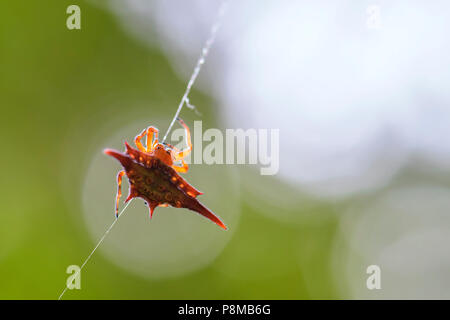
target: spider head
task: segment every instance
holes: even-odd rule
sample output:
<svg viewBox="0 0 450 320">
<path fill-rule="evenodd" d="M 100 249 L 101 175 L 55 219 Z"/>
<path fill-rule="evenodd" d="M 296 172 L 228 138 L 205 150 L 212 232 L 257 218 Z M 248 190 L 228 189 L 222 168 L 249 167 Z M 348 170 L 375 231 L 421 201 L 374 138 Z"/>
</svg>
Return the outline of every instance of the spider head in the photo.
<svg viewBox="0 0 450 320">
<path fill-rule="evenodd" d="M 154 156 L 155 156 L 166 164 L 170 166 L 173 164 L 172 146 L 168 144 L 164 143 L 158 143 L 154 148 L 153 152 Z"/>
</svg>

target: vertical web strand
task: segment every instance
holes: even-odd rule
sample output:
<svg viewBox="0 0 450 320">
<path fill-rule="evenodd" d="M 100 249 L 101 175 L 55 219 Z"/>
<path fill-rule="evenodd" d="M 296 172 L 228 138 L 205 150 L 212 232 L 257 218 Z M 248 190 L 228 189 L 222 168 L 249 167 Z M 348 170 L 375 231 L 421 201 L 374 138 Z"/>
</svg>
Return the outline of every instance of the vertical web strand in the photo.
<svg viewBox="0 0 450 320">
<path fill-rule="evenodd" d="M 222 18 L 226 10 L 228 4 L 228 0 L 224 0 L 221 4 L 219 10 L 216 20 L 211 29 L 210 35 L 202 49 L 201 54 L 197 62 L 193 72 L 191 76 L 174 117 L 171 122 L 162 140 L 164 142 L 178 117 L 182 109 L 185 104 L 192 109 L 196 108 L 190 104 L 188 97 L 192 87 L 195 82 L 203 64 L 204 64 L 209 51 L 215 40 L 217 32 L 221 26 Z"/>
<path fill-rule="evenodd" d="M 226 10 L 228 4 L 228 0 L 224 0 L 220 5 L 219 12 L 213 25 L 211 29 L 210 35 L 202 49 L 201 54 L 197 62 L 193 72 L 188 83 L 184 94 L 179 105 L 174 117 L 171 122 L 165 135 L 162 141 L 163 143 L 165 141 L 170 131 L 178 117 L 185 103 L 191 110 L 196 108 L 190 104 L 188 97 L 192 87 L 194 84 L 201 69 L 201 68 L 205 61 L 210 49 L 214 42 L 216 37 L 217 32 L 221 24 L 222 18 Z M 129 205 L 132 201 L 131 199 L 124 207 L 121 211 L 118 216 L 109 227 L 100 239 L 97 244 L 88 256 L 84 261 L 80 268 L 80 272 L 84 267 L 101 244 L 114 226 L 120 217 L 125 211 Z M 67 283 L 64 289 L 58 298 L 58 300 L 61 300 L 68 288 Z"/>
</svg>

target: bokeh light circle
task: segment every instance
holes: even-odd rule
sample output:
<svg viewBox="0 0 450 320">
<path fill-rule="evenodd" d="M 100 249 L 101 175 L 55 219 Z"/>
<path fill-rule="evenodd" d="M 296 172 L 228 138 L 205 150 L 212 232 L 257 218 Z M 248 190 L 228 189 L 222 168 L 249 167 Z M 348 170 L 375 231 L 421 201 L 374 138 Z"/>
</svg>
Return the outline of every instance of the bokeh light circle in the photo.
<svg viewBox="0 0 450 320">
<path fill-rule="evenodd" d="M 450 239 L 450 214 L 450 190 L 442 187 L 422 185 L 395 189 L 361 206 L 356 205 L 347 212 L 342 221 L 339 235 L 335 242 L 336 246 L 334 264 L 335 275 L 339 282 L 338 287 L 343 288 L 347 287 L 351 298 L 418 299 L 448 299 L 450 295 L 450 277 L 448 273 L 450 266 L 450 253 L 448 246 Z M 378 265 L 381 270 L 381 290 L 368 290 L 366 286 L 367 277 L 366 270 L 369 265 Z"/>
<path fill-rule="evenodd" d="M 102 245 L 99 251 L 115 264 L 127 270 L 148 278 L 160 278 L 180 276 L 192 272 L 208 265 L 220 254 L 236 229 L 240 212 L 240 205 L 238 176 L 232 166 L 216 165 L 190 165 L 190 171 L 184 177 L 193 185 L 204 193 L 198 199 L 223 219 L 228 228 L 226 232 L 210 221 L 194 212 L 185 209 L 165 208 L 156 208 L 152 219 L 149 218 L 149 211 L 142 199 L 134 199 Z M 104 155 L 100 146 L 92 156 L 83 186 L 83 205 L 85 222 L 94 242 L 100 238 L 114 219 L 114 205 L 116 190 L 116 174 L 121 168 L 117 161 Z M 123 150 L 124 139 L 131 143 L 135 135 L 149 124 L 136 123 L 114 132 L 114 136 L 107 138 L 102 146 Z M 122 204 L 128 193 L 128 182 L 124 178 Z M 166 121 L 152 121 L 152 125 L 164 129 Z"/>
</svg>

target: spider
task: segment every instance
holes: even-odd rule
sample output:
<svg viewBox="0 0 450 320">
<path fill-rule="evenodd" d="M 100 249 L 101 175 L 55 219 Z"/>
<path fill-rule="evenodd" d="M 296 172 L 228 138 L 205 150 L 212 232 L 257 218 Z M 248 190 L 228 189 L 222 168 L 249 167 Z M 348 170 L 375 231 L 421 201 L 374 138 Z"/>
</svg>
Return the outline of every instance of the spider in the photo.
<svg viewBox="0 0 450 320">
<path fill-rule="evenodd" d="M 177 173 L 187 173 L 189 167 L 184 158 L 191 152 L 192 148 L 190 132 L 188 127 L 181 118 L 176 118 L 185 130 L 186 149 L 181 150 L 167 143 L 160 143 L 158 140 L 158 129 L 151 126 L 135 137 L 134 141 L 137 149 L 133 148 L 126 141 L 125 144 L 126 149 L 125 153 L 110 149 L 105 149 L 104 153 L 113 157 L 119 161 L 124 169 L 119 172 L 117 176 L 117 184 L 118 186 L 115 205 L 115 214 L 117 219 L 118 213 L 119 201 L 122 195 L 121 188 L 123 176 L 126 174 L 130 183 L 129 194 L 124 203 L 126 203 L 133 198 L 138 197 L 144 199 L 150 210 L 150 219 L 153 215 L 154 210 L 157 206 L 164 207 L 170 206 L 178 208 L 187 208 L 200 214 L 214 222 L 222 228 L 226 230 L 227 228 L 221 220 L 212 212 L 198 201 L 196 196 L 203 194 L 192 186 Z M 146 146 L 140 141 L 146 136 Z"/>
</svg>

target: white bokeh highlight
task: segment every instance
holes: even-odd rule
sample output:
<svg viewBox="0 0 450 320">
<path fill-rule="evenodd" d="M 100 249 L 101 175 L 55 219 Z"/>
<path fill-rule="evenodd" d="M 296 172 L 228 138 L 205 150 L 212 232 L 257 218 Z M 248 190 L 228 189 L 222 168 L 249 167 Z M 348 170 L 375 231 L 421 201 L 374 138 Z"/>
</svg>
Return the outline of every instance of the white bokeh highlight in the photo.
<svg viewBox="0 0 450 320">
<path fill-rule="evenodd" d="M 379 298 L 388 299 L 450 299 L 450 277 L 448 273 L 450 266 L 450 250 L 448 246 L 450 239 L 450 216 L 448 212 L 450 205 L 450 189 L 427 185 L 419 185 L 414 187 L 397 188 L 361 205 L 354 205 L 343 218 L 339 232 L 335 241 L 336 247 L 334 254 L 334 272 L 338 288 L 344 289 L 348 285 L 350 292 L 350 298 L 363 299 Z M 381 290 L 368 290 L 364 284 L 368 276 L 365 272 L 367 266 L 377 264 L 381 269 Z"/>
<path fill-rule="evenodd" d="M 337 3 L 301 1 L 289 2 L 267 1 L 231 1 L 225 20 L 198 86 L 213 91 L 220 102 L 220 112 L 230 128 L 281 128 L 281 164 L 280 177 L 319 197 L 341 197 L 382 187 L 413 156 L 449 170 L 450 144 L 443 144 L 443 138 L 450 136 L 450 75 L 449 60 L 450 38 L 445 35 L 450 26 L 450 4 L 445 1 L 426 2 L 420 1 L 390 1 L 382 0 L 374 2 L 364 1 L 358 3 L 347 1 Z M 171 58 L 175 68 L 183 77 L 187 76 L 214 19 L 220 2 L 203 1 L 177 2 L 175 11 L 173 2 L 157 1 L 129 0 L 116 2 L 110 6 L 120 17 L 124 27 L 145 42 L 162 47 Z M 381 28 L 374 30 L 367 27 L 367 7 L 374 4 L 381 8 Z M 205 81 L 209 77 L 214 81 Z"/>
</svg>

